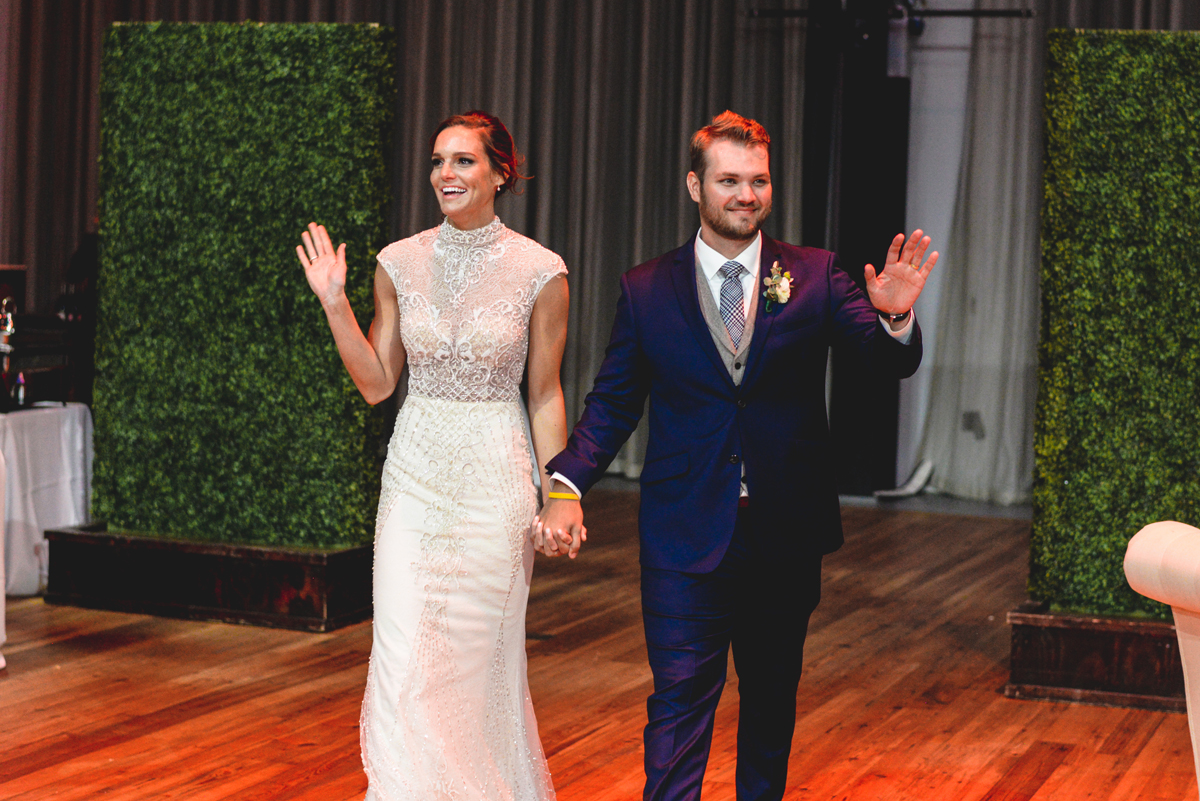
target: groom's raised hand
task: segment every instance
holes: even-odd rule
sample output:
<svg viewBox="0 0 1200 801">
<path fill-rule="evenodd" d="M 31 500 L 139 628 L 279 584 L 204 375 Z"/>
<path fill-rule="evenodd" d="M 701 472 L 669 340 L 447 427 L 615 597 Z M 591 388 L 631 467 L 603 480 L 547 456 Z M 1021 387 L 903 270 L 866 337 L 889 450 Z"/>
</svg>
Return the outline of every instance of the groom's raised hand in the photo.
<svg viewBox="0 0 1200 801">
<path fill-rule="evenodd" d="M 926 250 L 932 240 L 917 228 L 906 242 L 903 234 L 897 234 L 888 250 L 884 270 L 877 275 L 874 266 L 868 263 L 864 269 L 868 296 L 875 309 L 884 314 L 901 314 L 910 310 L 923 289 L 927 277 L 937 262 L 939 255 L 935 250 L 922 265 Z"/>
</svg>

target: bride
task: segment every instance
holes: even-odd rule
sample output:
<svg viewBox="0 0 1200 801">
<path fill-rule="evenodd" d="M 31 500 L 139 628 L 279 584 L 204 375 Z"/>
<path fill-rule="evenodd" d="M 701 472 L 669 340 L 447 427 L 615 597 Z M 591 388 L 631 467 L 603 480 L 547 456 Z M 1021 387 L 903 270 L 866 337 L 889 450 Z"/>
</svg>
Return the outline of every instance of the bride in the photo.
<svg viewBox="0 0 1200 801">
<path fill-rule="evenodd" d="M 521 159 L 504 124 L 489 113 L 474 111 L 443 120 L 431 139 L 431 182 L 445 219 L 441 225 L 392 244 L 380 251 L 374 286 L 375 316 L 364 338 L 345 295 L 345 244 L 335 250 L 325 227 L 310 223 L 297 252 L 311 287 L 320 300 L 344 364 L 368 404 L 389 398 L 407 361 L 410 373 L 408 393 L 398 416 L 385 463 L 375 537 L 373 645 L 361 718 L 362 755 L 369 783 L 366 801 L 454 800 L 541 801 L 555 797 L 529 696 L 524 646 L 526 605 L 534 560 L 529 528 L 539 505 L 518 387 L 527 367 L 530 430 L 539 469 L 565 446 L 566 424 L 559 372 L 566 336 L 568 290 L 562 258 L 504 226 L 494 212 L 495 198 L 516 187 Z M 560 545 L 538 537 L 539 547 L 552 555 Z"/>
</svg>

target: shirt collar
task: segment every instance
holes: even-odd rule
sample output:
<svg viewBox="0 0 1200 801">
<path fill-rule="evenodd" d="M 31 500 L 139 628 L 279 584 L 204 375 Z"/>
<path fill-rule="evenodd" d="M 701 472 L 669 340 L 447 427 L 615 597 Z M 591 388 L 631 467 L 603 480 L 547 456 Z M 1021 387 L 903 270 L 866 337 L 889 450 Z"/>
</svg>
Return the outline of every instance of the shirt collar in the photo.
<svg viewBox="0 0 1200 801">
<path fill-rule="evenodd" d="M 721 267 L 728 261 L 736 261 L 749 271 L 752 276 L 758 276 L 762 236 L 761 229 L 750 244 L 741 253 L 729 260 L 704 242 L 698 232 L 695 238 L 695 258 L 707 280 L 713 281 Z"/>
</svg>

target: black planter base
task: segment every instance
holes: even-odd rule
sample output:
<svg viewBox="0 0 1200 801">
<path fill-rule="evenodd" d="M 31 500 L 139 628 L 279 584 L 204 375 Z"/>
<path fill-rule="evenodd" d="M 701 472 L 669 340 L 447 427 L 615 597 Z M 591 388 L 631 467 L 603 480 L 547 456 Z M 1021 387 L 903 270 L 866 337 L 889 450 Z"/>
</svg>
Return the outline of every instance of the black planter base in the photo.
<svg viewBox="0 0 1200 801">
<path fill-rule="evenodd" d="M 330 550 L 187 541 L 105 530 L 104 523 L 89 526 L 45 531 L 50 549 L 50 573 L 45 601 L 51 603 L 189 619 L 215 620 L 241 624 L 325 632 L 366 619 L 372 615 L 372 545 Z"/>
<path fill-rule="evenodd" d="M 1050 613 L 1032 601 L 1009 613 L 1007 619 L 1012 628 L 1011 677 L 1004 694 L 1012 698 L 1034 698 L 1075 701 L 1103 705 L 1186 712 L 1183 673 L 1174 626 L 1169 622 Z"/>
</svg>

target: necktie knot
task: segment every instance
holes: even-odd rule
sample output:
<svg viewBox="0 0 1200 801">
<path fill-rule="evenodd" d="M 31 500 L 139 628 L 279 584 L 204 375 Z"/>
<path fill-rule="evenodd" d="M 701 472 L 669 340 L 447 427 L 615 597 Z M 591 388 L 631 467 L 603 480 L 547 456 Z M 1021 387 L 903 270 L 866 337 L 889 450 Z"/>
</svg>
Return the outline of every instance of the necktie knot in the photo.
<svg viewBox="0 0 1200 801">
<path fill-rule="evenodd" d="M 720 272 L 725 279 L 738 278 L 744 268 L 740 263 L 731 260 L 726 262 L 720 269 Z"/>
</svg>

